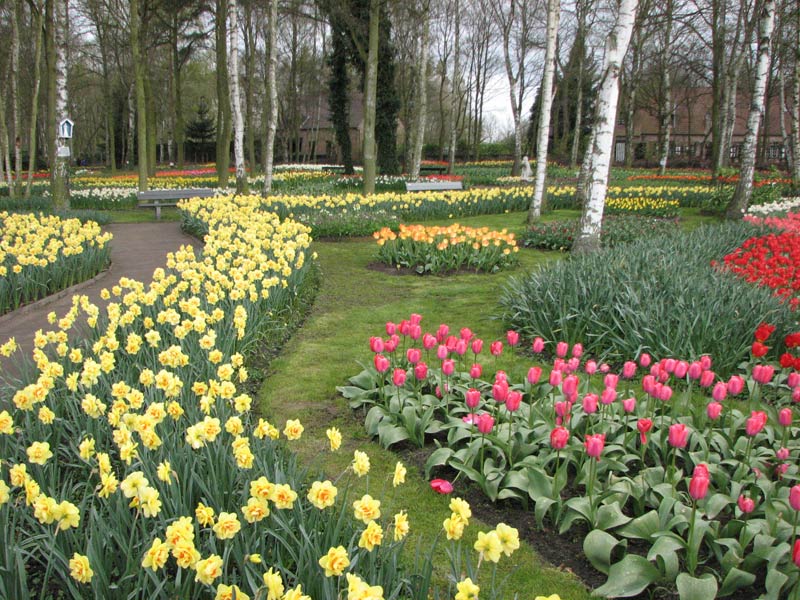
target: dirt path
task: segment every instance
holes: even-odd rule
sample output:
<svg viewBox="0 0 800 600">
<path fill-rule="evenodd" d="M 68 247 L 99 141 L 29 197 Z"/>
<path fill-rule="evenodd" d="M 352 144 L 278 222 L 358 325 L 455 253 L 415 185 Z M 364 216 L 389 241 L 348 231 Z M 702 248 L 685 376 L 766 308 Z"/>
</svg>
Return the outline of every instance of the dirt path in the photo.
<svg viewBox="0 0 800 600">
<path fill-rule="evenodd" d="M 100 298 L 100 290 L 113 286 L 122 276 L 149 283 L 154 269 L 165 266 L 167 254 L 178 249 L 182 245 L 191 245 L 198 249 L 201 245 L 199 241 L 183 233 L 178 222 L 112 224 L 105 229 L 113 234 L 111 258 L 111 268 L 89 282 L 85 282 L 0 317 L 0 344 L 13 336 L 27 356 L 31 352 L 33 335 L 38 329 L 48 329 L 47 314 L 52 311 L 61 316 L 71 307 L 72 297 L 75 293 L 88 295 L 92 302 L 101 306 L 106 303 Z M 5 365 L 0 361 L 0 372 Z"/>
</svg>

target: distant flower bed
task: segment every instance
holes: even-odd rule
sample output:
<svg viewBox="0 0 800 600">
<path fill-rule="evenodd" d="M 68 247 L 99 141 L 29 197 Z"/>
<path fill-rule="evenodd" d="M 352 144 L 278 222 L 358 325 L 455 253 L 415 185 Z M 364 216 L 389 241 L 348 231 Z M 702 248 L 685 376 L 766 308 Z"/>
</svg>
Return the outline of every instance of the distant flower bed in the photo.
<svg viewBox="0 0 800 600">
<path fill-rule="evenodd" d="M 429 273 L 436 274 L 466 269 L 485 272 L 495 272 L 500 269 L 515 264 L 518 248 L 513 234 L 506 231 L 492 231 L 487 228 L 471 228 L 455 224 L 444 227 L 400 224 L 398 234 L 387 227 L 373 234 L 379 247 L 378 254 L 379 260 L 387 265 L 412 269 L 421 274 Z"/>
<path fill-rule="evenodd" d="M 751 215 L 756 217 L 770 215 L 784 215 L 792 211 L 800 209 L 800 197 L 785 198 L 778 201 L 757 205 L 751 205 L 748 209 L 746 219 Z"/>
<path fill-rule="evenodd" d="M 649 215 L 654 216 L 668 217 L 677 216 L 677 207 L 698 207 L 707 205 L 713 198 L 713 189 L 706 186 L 668 186 L 662 185 L 654 186 L 641 185 L 637 186 L 609 186 L 607 192 L 606 209 L 613 208 L 615 204 L 611 200 L 630 199 L 640 199 L 639 205 L 650 202 L 664 206 L 663 202 L 675 202 L 669 205 L 671 212 Z M 547 206 L 552 209 L 581 209 L 576 196 L 576 187 L 571 185 L 551 186 L 547 188 Z M 616 205 L 621 207 L 625 203 Z"/>
<path fill-rule="evenodd" d="M 601 244 L 605 247 L 613 247 L 623 243 L 627 243 L 643 237 L 666 235 L 679 229 L 678 223 L 674 220 L 669 220 L 635 216 L 618 215 L 620 216 L 606 216 L 603 220 L 603 225 L 601 235 Z M 551 250 L 569 251 L 580 232 L 580 223 L 578 219 L 568 220 L 537 224 L 531 227 L 519 237 L 523 246 L 533 248 Z"/>
</svg>

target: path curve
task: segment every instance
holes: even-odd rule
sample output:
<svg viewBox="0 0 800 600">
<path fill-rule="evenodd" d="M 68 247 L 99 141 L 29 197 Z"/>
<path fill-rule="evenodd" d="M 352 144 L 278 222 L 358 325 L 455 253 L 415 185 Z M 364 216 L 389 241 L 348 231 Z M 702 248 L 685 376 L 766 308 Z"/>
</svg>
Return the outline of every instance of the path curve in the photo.
<svg viewBox="0 0 800 600">
<path fill-rule="evenodd" d="M 100 291 L 116 284 L 123 276 L 149 284 L 155 269 L 166 265 L 167 254 L 179 249 L 181 245 L 190 245 L 198 249 L 203 246 L 200 241 L 182 232 L 178 222 L 115 224 L 103 228 L 113 234 L 111 245 L 111 267 L 109 271 L 90 282 L 81 284 L 0 317 L 0 343 L 14 336 L 24 354 L 29 355 L 33 347 L 32 342 L 36 330 L 52 328 L 47 321 L 47 314 L 53 311 L 60 316 L 71 308 L 73 292 L 87 295 L 91 301 L 99 306 L 106 305 L 100 297 Z M 3 366 L 0 362 L 0 373 Z"/>
</svg>

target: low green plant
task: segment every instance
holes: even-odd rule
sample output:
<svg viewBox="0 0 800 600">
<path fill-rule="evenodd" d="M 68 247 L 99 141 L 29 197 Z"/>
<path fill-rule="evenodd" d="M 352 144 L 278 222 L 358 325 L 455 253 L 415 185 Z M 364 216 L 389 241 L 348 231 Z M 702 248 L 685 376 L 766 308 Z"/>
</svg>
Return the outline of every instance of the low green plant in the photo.
<svg viewBox="0 0 800 600">
<path fill-rule="evenodd" d="M 619 215 L 620 216 L 608 216 L 603 219 L 603 226 L 601 236 L 601 242 L 604 247 L 613 247 L 639 239 L 672 234 L 679 226 L 676 220 L 671 220 Z M 567 251 L 571 250 L 574 240 L 578 237 L 580 222 L 577 218 L 565 221 L 559 221 L 537 224 L 533 226 L 520 236 L 520 242 L 524 247 L 551 250 Z"/>
</svg>

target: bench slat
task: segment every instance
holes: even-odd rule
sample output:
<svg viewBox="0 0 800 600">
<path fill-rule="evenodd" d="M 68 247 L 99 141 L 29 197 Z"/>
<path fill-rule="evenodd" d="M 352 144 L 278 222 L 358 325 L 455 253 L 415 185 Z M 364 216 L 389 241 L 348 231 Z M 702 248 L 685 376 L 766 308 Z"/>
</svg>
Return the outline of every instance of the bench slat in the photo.
<svg viewBox="0 0 800 600">
<path fill-rule="evenodd" d="M 407 191 L 435 191 L 458 190 L 463 190 L 463 185 L 461 181 L 447 181 L 445 182 L 406 182 L 406 187 Z"/>
<path fill-rule="evenodd" d="M 206 188 L 199 188 L 195 189 L 167 189 L 151 190 L 142 192 L 138 192 L 138 200 L 175 200 L 186 199 L 194 197 L 199 197 L 204 198 L 214 196 L 217 190 Z"/>
</svg>

